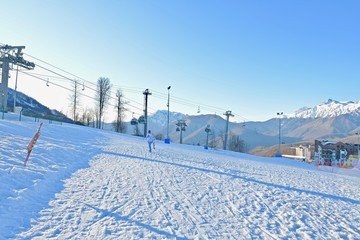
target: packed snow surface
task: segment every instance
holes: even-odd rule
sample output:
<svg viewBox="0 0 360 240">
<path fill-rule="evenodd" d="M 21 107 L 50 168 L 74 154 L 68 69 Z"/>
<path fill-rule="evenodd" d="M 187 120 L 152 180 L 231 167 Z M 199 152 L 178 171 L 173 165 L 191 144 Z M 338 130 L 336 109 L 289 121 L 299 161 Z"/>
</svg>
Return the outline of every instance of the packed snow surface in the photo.
<svg viewBox="0 0 360 240">
<path fill-rule="evenodd" d="M 40 124 L 32 119 L 19 122 L 16 115 L 6 114 L 5 120 L 0 120 L 0 239 L 360 239 L 360 169 L 317 168 L 313 165 L 288 159 L 260 157 L 220 150 L 206 150 L 201 147 L 156 142 L 156 149 L 150 153 L 143 138 L 126 135 L 74 125 L 44 122 L 39 139 L 33 149 L 27 166 L 22 165 L 27 154 L 26 147 Z"/>
</svg>

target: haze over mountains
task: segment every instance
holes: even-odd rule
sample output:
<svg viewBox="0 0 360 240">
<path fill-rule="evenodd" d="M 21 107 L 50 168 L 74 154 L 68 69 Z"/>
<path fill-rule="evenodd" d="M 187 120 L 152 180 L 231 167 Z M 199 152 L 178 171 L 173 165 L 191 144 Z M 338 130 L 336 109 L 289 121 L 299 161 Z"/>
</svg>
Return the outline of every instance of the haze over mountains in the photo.
<svg viewBox="0 0 360 240">
<path fill-rule="evenodd" d="M 281 121 L 281 141 L 286 144 L 301 142 L 308 142 L 313 143 L 315 139 L 336 139 L 349 137 L 360 131 L 360 101 L 355 102 L 351 101 L 338 101 L 330 99 L 313 107 L 304 107 L 290 114 L 283 114 Z M 188 127 L 183 133 L 183 143 L 194 145 L 206 145 L 206 136 L 205 128 L 209 125 L 211 130 L 211 135 L 209 135 L 209 142 L 214 141 L 217 145 L 221 147 L 225 130 L 226 121 L 223 116 L 213 114 L 195 115 L 188 115 L 176 112 L 170 112 L 169 136 L 172 142 L 180 142 L 180 134 L 177 130 L 177 124 L 178 120 L 185 120 Z M 245 143 L 247 152 L 259 146 L 268 147 L 277 145 L 279 141 L 279 118 L 273 118 L 266 121 L 252 121 L 240 123 L 231 122 L 230 117 L 229 130 L 229 135 L 239 136 Z M 25 94 L 18 93 L 17 101 L 17 105 L 34 112 L 40 112 L 44 114 L 49 114 L 66 119 L 66 121 L 72 121 L 63 114 L 55 110 L 51 110 Z M 167 133 L 167 110 L 159 110 L 155 114 L 148 116 L 148 129 L 153 130 L 154 134 L 166 137 Z M 130 134 L 134 133 L 135 127 L 127 123 L 127 128 L 126 133 Z M 13 90 L 9 89 L 9 102 L 13 99 Z M 143 132 L 143 125 L 139 123 L 138 127 L 141 133 Z M 112 124 L 108 124 L 108 129 L 113 128 Z"/>
</svg>

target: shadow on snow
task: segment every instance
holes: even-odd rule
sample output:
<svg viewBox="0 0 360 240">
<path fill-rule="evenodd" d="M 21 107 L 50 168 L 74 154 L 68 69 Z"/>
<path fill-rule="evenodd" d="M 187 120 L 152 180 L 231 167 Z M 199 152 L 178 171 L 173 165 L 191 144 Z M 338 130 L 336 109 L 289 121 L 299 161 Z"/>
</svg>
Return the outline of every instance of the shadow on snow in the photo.
<svg viewBox="0 0 360 240">
<path fill-rule="evenodd" d="M 141 157 L 131 155 L 123 154 L 112 152 L 105 151 L 102 153 L 106 154 L 118 156 L 122 157 L 138 159 L 140 160 L 159 163 L 164 164 L 195 170 L 210 173 L 231 177 L 235 179 L 240 179 L 251 182 L 277 188 L 300 193 L 304 193 L 312 195 L 330 199 L 334 200 L 338 200 L 354 204 L 360 204 L 360 201 L 345 197 L 339 196 L 307 190 L 291 187 L 270 183 L 252 178 L 240 176 L 229 173 L 208 169 L 192 166 L 171 162 Z"/>
<path fill-rule="evenodd" d="M 101 214 L 100 218 L 109 217 L 113 217 L 118 221 L 125 221 L 147 229 L 152 232 L 162 235 L 168 238 L 175 238 L 180 240 L 184 240 L 188 238 L 182 237 L 180 237 L 174 234 L 167 232 L 163 230 L 158 229 L 151 226 L 143 223 L 139 221 L 130 219 L 128 216 L 121 216 L 120 214 L 112 212 L 92 206 L 88 204 L 84 203 L 84 205 L 88 206 L 88 207 L 93 209 Z"/>
</svg>

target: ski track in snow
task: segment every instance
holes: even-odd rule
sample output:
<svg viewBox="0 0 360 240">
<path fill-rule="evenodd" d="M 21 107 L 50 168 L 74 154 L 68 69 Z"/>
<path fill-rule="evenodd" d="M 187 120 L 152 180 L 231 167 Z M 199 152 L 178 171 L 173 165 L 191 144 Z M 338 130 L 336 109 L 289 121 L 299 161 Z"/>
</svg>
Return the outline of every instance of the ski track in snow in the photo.
<svg viewBox="0 0 360 240">
<path fill-rule="evenodd" d="M 37 124 L 16 122 L 6 125 L 8 131 L 2 132 L 2 122 L 0 122 L 0 130 L 3 134 L 0 151 L 0 182 L 4 184 L 0 192 L 6 199 L 0 199 L 0 239 L 271 239 L 360 239 L 360 204 L 359 177 L 320 171 L 313 166 L 284 159 L 261 158 L 248 155 L 214 150 L 206 151 L 199 147 L 159 143 L 152 153 L 148 153 L 146 142 L 140 138 L 72 126 L 59 126 L 45 125 L 26 168 L 22 166 L 26 145 L 37 128 Z"/>
<path fill-rule="evenodd" d="M 111 141 L 90 163 L 90 167 L 80 170 L 65 182 L 64 190 L 56 195 L 56 199 L 50 202 L 50 207 L 41 211 L 40 216 L 32 225 L 30 229 L 17 236 L 21 238 L 42 239 L 140 239 L 254 239 L 327 239 L 334 238 L 355 239 L 360 237 L 359 225 L 360 221 L 359 204 L 359 196 L 335 196 L 331 193 L 334 188 L 342 189 L 341 185 L 333 184 L 328 193 L 317 192 L 315 179 L 320 176 L 328 182 L 333 175 L 318 174 L 310 170 L 301 182 L 301 186 L 295 186 L 300 181 L 292 179 L 302 175 L 295 172 L 305 170 L 288 167 L 280 168 L 274 164 L 272 169 L 262 169 L 261 163 L 236 159 L 229 157 L 229 161 L 218 155 L 207 154 L 206 159 L 198 159 L 196 150 L 177 152 L 176 148 L 168 147 L 158 144 L 158 148 L 152 153 L 148 153 L 144 142 L 127 143 L 124 139 L 118 138 Z"/>
</svg>

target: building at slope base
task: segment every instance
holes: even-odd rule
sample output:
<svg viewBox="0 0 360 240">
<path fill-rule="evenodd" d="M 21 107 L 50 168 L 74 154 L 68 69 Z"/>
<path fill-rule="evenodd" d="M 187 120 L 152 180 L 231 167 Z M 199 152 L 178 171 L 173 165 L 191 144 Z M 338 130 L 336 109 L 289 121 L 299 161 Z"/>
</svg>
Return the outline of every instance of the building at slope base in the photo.
<svg viewBox="0 0 360 240">
<path fill-rule="evenodd" d="M 314 159 L 317 165 L 335 166 L 347 168 L 359 167 L 359 144 L 354 144 L 339 142 L 331 142 L 326 140 L 320 141 L 315 139 L 315 146 Z"/>
</svg>

